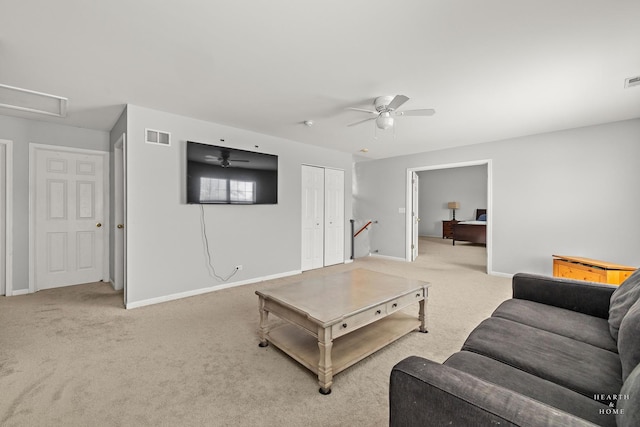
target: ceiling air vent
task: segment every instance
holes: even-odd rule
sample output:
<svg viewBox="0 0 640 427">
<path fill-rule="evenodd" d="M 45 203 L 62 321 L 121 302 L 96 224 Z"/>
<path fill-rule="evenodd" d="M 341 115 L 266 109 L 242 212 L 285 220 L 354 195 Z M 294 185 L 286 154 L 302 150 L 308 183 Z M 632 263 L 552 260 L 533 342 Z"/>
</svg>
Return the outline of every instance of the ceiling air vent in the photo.
<svg viewBox="0 0 640 427">
<path fill-rule="evenodd" d="M 640 76 L 636 76 L 636 77 L 627 78 L 625 81 L 625 87 L 631 87 L 640 85 Z"/>
<path fill-rule="evenodd" d="M 145 140 L 147 143 L 159 145 L 170 146 L 170 133 L 162 131 L 150 129 L 145 129 L 145 133 L 146 137 Z"/>
</svg>

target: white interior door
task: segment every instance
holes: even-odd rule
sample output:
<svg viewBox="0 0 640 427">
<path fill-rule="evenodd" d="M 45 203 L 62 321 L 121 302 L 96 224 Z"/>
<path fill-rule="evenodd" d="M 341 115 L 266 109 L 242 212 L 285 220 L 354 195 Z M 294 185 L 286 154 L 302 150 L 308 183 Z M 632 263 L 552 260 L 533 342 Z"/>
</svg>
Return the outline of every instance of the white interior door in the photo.
<svg viewBox="0 0 640 427">
<path fill-rule="evenodd" d="M 126 229 L 125 225 L 126 217 L 126 163 L 125 158 L 126 136 L 124 132 L 115 145 L 114 156 L 114 182 L 115 186 L 114 191 L 115 210 L 114 246 L 114 288 L 117 290 L 124 289 L 124 305 L 127 301 L 126 276 Z"/>
<path fill-rule="evenodd" d="M 32 151 L 32 161 L 35 186 L 32 190 L 32 204 L 34 219 L 34 259 L 35 281 L 33 290 L 37 290 L 99 281 L 104 279 L 105 258 L 105 243 L 107 224 L 105 196 L 105 185 L 108 180 L 107 153 L 94 154 L 87 151 L 71 151 L 48 148 L 34 147 Z"/>
<path fill-rule="evenodd" d="M 411 256 L 413 262 L 416 259 L 418 255 L 419 237 L 419 206 L 418 202 L 419 194 L 419 178 L 416 172 L 412 172 L 412 258 Z"/>
<path fill-rule="evenodd" d="M 302 233 L 301 268 L 303 271 L 323 267 L 324 263 L 324 171 L 323 168 L 302 165 Z"/>
<path fill-rule="evenodd" d="M 324 253 L 324 266 L 332 265 L 344 262 L 344 171 L 332 169 L 325 169 L 325 230 Z"/>
</svg>

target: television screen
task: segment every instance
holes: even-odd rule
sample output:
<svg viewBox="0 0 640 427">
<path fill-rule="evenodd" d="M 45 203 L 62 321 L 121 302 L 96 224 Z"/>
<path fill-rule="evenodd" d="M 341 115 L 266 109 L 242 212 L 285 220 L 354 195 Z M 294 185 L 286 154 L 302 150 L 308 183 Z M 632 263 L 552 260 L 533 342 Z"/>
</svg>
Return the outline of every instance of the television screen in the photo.
<svg viewBox="0 0 640 427">
<path fill-rule="evenodd" d="M 278 204 L 278 156 L 232 148 L 187 141 L 187 203 L 192 204 Z"/>
</svg>

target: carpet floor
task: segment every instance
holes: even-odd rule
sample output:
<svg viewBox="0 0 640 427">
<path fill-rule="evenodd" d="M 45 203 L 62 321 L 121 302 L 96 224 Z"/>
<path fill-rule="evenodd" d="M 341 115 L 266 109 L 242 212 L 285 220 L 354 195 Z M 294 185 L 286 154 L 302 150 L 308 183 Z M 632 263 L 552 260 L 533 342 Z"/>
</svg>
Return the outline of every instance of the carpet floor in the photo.
<svg viewBox="0 0 640 427">
<path fill-rule="evenodd" d="M 42 291 L 32 294 L 0 299 L 0 426 L 383 426 L 388 424 L 388 395 L 389 375 L 393 366 L 408 355 L 419 355 L 440 362 L 459 349 L 470 331 L 503 301 L 511 296 L 511 279 L 486 275 L 486 248 L 480 246 L 433 238 L 420 238 L 420 255 L 415 263 L 409 263 L 376 257 L 359 258 L 352 263 L 306 272 L 300 275 L 226 289 L 198 296 L 131 310 L 123 309 L 122 292 L 116 292 L 105 282 Z M 256 290 L 316 275 L 325 275 L 360 268 L 426 281 L 431 284 L 427 309 L 429 334 L 411 333 L 335 376 L 331 395 L 320 395 L 315 375 L 272 346 L 259 348 L 257 333 L 259 318 Z M 408 311 L 417 313 L 417 304 Z"/>
</svg>

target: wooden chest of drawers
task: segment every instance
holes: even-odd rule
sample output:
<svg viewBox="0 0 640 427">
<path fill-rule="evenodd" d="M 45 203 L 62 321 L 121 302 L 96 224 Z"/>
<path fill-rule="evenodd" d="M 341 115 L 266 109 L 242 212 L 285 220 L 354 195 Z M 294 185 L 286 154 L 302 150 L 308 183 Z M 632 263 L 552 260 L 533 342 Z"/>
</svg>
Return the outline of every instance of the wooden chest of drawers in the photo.
<svg viewBox="0 0 640 427">
<path fill-rule="evenodd" d="M 557 255 L 553 255 L 553 276 L 595 282 L 619 285 L 634 272 L 637 268 L 587 258 Z"/>
<path fill-rule="evenodd" d="M 449 239 L 453 239 L 453 225 L 459 222 L 460 221 L 454 220 L 443 220 L 442 223 L 442 237 L 443 239 L 447 238 Z"/>
</svg>

